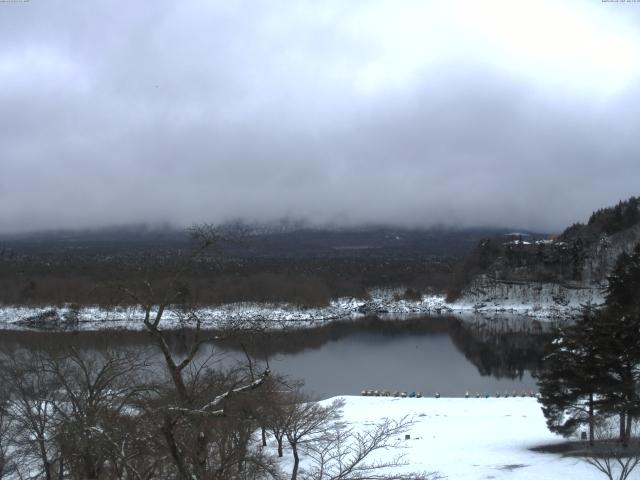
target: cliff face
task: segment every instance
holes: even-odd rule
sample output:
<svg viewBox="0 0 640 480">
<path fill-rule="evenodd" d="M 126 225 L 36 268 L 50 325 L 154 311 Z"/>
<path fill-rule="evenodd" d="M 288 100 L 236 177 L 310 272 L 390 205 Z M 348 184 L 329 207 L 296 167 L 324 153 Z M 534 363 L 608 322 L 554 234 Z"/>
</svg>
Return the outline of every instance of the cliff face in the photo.
<svg viewBox="0 0 640 480">
<path fill-rule="evenodd" d="M 582 283 L 585 285 L 604 285 L 607 277 L 611 271 L 618 257 L 623 253 L 629 254 L 640 241 L 640 224 L 611 235 L 603 234 L 599 240 L 592 245 L 583 262 L 581 273 Z"/>
<path fill-rule="evenodd" d="M 586 226 L 578 225 L 571 227 L 555 241 L 527 241 L 508 239 L 493 240 L 494 259 L 488 268 L 474 277 L 468 286 L 464 288 L 458 302 L 469 304 L 480 310 L 506 309 L 535 311 L 547 310 L 561 312 L 577 311 L 584 303 L 599 304 L 603 302 L 607 278 L 621 253 L 630 253 L 640 241 L 640 223 L 636 223 L 614 232 L 598 231 L 590 224 Z"/>
<path fill-rule="evenodd" d="M 496 280 L 488 276 L 478 276 L 464 292 L 459 302 L 472 305 L 476 310 L 487 311 L 512 310 L 530 314 L 544 313 L 549 315 L 578 312 L 582 305 L 591 304 L 598 305 L 604 301 L 603 291 L 600 286 L 583 286 L 575 284 L 565 284 L 546 282 L 517 282 Z"/>
</svg>

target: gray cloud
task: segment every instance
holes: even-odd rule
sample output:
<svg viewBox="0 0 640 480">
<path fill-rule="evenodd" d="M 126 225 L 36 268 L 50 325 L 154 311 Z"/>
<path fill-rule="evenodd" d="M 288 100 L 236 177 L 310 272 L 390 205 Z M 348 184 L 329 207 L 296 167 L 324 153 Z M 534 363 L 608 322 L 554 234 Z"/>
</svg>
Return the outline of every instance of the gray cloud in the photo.
<svg viewBox="0 0 640 480">
<path fill-rule="evenodd" d="M 638 193 L 640 140 L 634 123 L 640 106 L 638 45 L 639 31 L 632 23 L 639 11 L 572 1 L 558 15 L 567 31 L 550 25 L 549 37 L 532 38 L 523 20 L 500 1 L 485 3 L 506 14 L 500 23 L 487 25 L 469 20 L 474 2 L 407 3 L 403 11 L 393 2 L 298 2 L 293 5 L 275 2 L 78 2 L 33 0 L 0 6 L 0 232 L 60 227 L 93 226 L 142 221 L 168 221 L 178 224 L 243 217 L 250 220 L 272 220 L 287 216 L 322 223 L 391 223 L 401 225 L 498 225 L 553 230 L 586 217 L 591 210 Z M 541 15 L 555 4 L 540 2 Z M 612 48 L 596 52 L 596 45 Z"/>
</svg>

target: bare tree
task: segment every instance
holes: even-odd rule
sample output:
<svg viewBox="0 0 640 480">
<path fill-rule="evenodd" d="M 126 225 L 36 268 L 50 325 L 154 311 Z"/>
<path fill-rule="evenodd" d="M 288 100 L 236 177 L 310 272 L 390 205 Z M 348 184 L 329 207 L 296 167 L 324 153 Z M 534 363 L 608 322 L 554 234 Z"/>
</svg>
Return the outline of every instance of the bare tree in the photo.
<svg viewBox="0 0 640 480">
<path fill-rule="evenodd" d="M 262 445 L 267 446 L 266 438 L 267 430 L 276 441 L 277 445 L 277 454 L 279 458 L 283 458 L 284 446 L 284 442 L 291 415 L 292 404 L 294 397 L 293 392 L 301 390 L 302 383 L 292 383 L 285 378 L 277 375 L 272 375 L 266 383 L 263 392 L 263 401 L 260 406 L 259 410 L 262 439 Z"/>
<path fill-rule="evenodd" d="M 16 352 L 12 355 L 3 354 L 3 367 L 0 372 L 0 382 L 4 387 L 10 399 L 7 411 L 12 423 L 12 445 L 22 469 L 47 480 L 52 480 L 62 468 L 59 449 L 52 434 L 57 428 L 59 422 L 56 406 L 58 400 L 57 385 L 52 376 L 44 368 L 44 355 L 40 353 L 29 354 L 25 352 Z"/>
<path fill-rule="evenodd" d="M 62 353 L 50 354 L 42 362 L 43 371 L 49 374 L 58 386 L 58 400 L 54 405 L 58 419 L 56 438 L 61 454 L 72 477 L 82 479 L 114 478 L 127 472 L 127 477 L 136 478 L 144 477 L 133 464 L 133 459 L 149 452 L 134 448 L 136 444 L 133 426 L 128 420 L 137 414 L 132 408 L 151 390 L 142 378 L 148 363 L 135 352 L 102 353 L 94 352 L 83 353 L 73 348 Z"/>
<path fill-rule="evenodd" d="M 343 399 L 335 400 L 327 406 L 323 406 L 319 403 L 313 402 L 298 390 L 283 398 L 281 407 L 283 411 L 282 419 L 283 423 L 282 429 L 292 452 L 294 460 L 291 476 L 291 480 L 296 480 L 300 463 L 300 454 L 299 449 L 319 438 L 326 436 L 340 417 L 340 411 L 344 404 Z"/>
<path fill-rule="evenodd" d="M 71 349 L 62 351 L 19 352 L 3 358 L 2 383 L 8 398 L 6 412 L 10 424 L 11 448 L 19 464 L 16 468 L 19 474 L 49 479 L 58 478 L 90 479 L 123 478 L 143 479 L 150 478 L 149 469 L 144 466 L 156 461 L 146 448 L 146 438 L 140 439 L 143 421 L 136 406 L 148 388 L 142 380 L 146 363 L 135 352 L 102 353 Z"/>
<path fill-rule="evenodd" d="M 11 450 L 12 420 L 9 410 L 10 406 L 7 396 L 8 392 L 4 391 L 0 393 L 0 422 L 0 479 L 12 474 L 15 470 L 16 467 Z"/>
<path fill-rule="evenodd" d="M 640 443 L 635 436 L 625 443 L 621 442 L 618 437 L 616 427 L 612 425 L 608 418 L 598 423 L 595 431 L 596 441 L 593 446 L 582 455 L 583 460 L 594 467 L 610 480 L 627 480 L 640 462 Z"/>
<path fill-rule="evenodd" d="M 407 465 L 402 455 L 396 455 L 389 460 L 377 460 L 373 458 L 379 451 L 401 449 L 402 445 L 398 439 L 403 434 L 413 425 L 413 421 L 405 417 L 397 421 L 385 419 L 364 431 L 357 431 L 339 422 L 334 423 L 332 430 L 304 446 L 311 459 L 311 465 L 305 475 L 305 480 L 433 480 L 444 478 L 434 472 L 410 473 L 393 473 L 397 468 Z"/>
<path fill-rule="evenodd" d="M 191 233 L 196 245 L 191 253 L 183 257 L 176 267 L 174 275 L 160 288 L 155 287 L 147 280 L 139 292 L 119 285 L 119 290 L 132 300 L 142 309 L 144 326 L 161 352 L 173 388 L 169 391 L 165 389 L 160 406 L 161 417 L 158 422 L 170 456 L 174 462 L 178 477 L 187 480 L 217 478 L 232 478 L 223 461 L 225 449 L 220 448 L 227 443 L 219 441 L 218 434 L 227 431 L 230 423 L 235 423 L 240 430 L 232 430 L 236 438 L 236 446 L 242 451 L 248 442 L 247 425 L 239 425 L 238 419 L 230 420 L 229 410 L 238 399 L 259 388 L 270 374 L 268 368 L 258 375 L 242 376 L 237 374 L 229 376 L 220 375 L 213 371 L 208 360 L 202 361 L 198 357 L 209 338 L 203 334 L 201 313 L 188 300 L 188 290 L 183 281 L 183 277 L 193 263 L 199 261 L 205 251 L 217 251 L 229 238 L 212 226 L 205 225 L 192 228 Z M 170 307 L 180 313 L 183 325 L 194 328 L 189 348 L 185 355 L 178 356 L 170 349 L 163 323 L 163 316 Z M 225 335 L 236 329 L 237 325 L 225 324 L 218 336 Z M 235 464 L 242 465 L 246 456 L 241 454 Z M 251 418 L 250 414 L 245 413 L 245 418 Z"/>
<path fill-rule="evenodd" d="M 422 473 L 400 474 L 392 473 L 399 467 L 406 466 L 403 455 L 397 455 L 386 461 L 379 461 L 374 458 L 377 453 L 384 450 L 395 450 L 403 447 L 398 438 L 414 424 L 411 420 L 404 418 L 398 421 L 385 420 L 363 431 L 358 431 L 347 426 L 342 420 L 342 409 L 344 402 L 341 398 L 326 405 L 312 401 L 298 389 L 285 393 L 280 393 L 280 398 L 271 404 L 267 419 L 267 423 L 277 443 L 278 455 L 282 456 L 282 439 L 286 438 L 293 455 L 293 464 L 290 479 L 295 480 L 301 478 L 305 480 L 376 480 L 380 479 L 419 480 L 435 480 L 441 477 L 434 473 Z M 301 467 L 304 459 L 305 470 Z"/>
</svg>

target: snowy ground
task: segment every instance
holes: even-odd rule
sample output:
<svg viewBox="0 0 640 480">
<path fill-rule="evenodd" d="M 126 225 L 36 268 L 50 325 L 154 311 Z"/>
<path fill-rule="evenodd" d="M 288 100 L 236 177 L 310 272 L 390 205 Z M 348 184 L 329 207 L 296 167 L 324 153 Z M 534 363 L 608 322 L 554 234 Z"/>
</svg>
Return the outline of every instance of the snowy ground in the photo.
<svg viewBox="0 0 640 480">
<path fill-rule="evenodd" d="M 464 302 L 447 303 L 443 296 L 434 295 L 424 296 L 418 300 L 400 300 L 396 297 L 403 290 L 382 289 L 371 291 L 369 300 L 349 298 L 334 299 L 327 307 L 305 308 L 285 303 L 273 304 L 239 303 L 203 308 L 198 311 L 205 328 L 216 328 L 230 323 L 236 325 L 243 323 L 264 322 L 273 328 L 302 328 L 321 325 L 338 319 L 360 318 L 365 315 L 378 314 L 479 314 L 488 317 L 504 315 L 519 315 L 545 320 L 551 320 L 574 316 L 580 307 L 576 304 L 559 305 L 555 303 L 521 303 L 511 300 L 503 304 L 495 301 L 489 304 Z M 41 315 L 54 307 L 31 307 L 0 305 L 0 328 L 10 329 L 33 328 L 43 329 L 50 328 L 55 329 L 70 326 L 66 319 L 69 313 L 68 307 L 55 308 L 55 315 Z M 102 309 L 98 307 L 85 307 L 78 313 L 78 324 L 72 327 L 84 330 L 123 329 L 142 329 L 142 311 L 134 308 Z M 164 328 L 178 328 L 184 325 L 180 312 L 168 308 L 163 317 Z"/>
<path fill-rule="evenodd" d="M 535 398 L 491 398 L 487 399 L 431 398 L 408 398 L 356 397 L 345 397 L 344 419 L 358 428 L 384 418 L 399 419 L 406 415 L 414 417 L 416 423 L 409 432 L 411 440 L 402 439 L 408 464 L 402 471 L 436 471 L 452 480 L 504 479 L 525 480 L 566 480 L 571 479 L 594 480 L 603 478 L 602 474 L 581 460 L 563 457 L 556 454 L 530 452 L 531 447 L 562 441 L 562 438 L 548 431 L 539 404 Z M 394 452 L 384 452 L 383 456 L 393 457 Z"/>
</svg>

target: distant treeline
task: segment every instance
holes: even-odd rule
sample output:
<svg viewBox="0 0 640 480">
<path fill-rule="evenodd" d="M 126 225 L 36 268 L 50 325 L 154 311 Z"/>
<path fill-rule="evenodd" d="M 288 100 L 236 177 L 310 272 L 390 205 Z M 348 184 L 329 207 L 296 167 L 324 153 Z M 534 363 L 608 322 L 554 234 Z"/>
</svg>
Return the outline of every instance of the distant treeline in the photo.
<svg viewBox="0 0 640 480">
<path fill-rule="evenodd" d="M 597 239 L 600 235 L 605 234 L 610 235 L 626 229 L 640 223 L 640 200 L 636 197 L 631 197 L 627 200 L 621 201 L 615 206 L 600 209 L 592 213 L 587 224 L 576 223 L 567 229 L 560 237 L 561 240 L 570 241 L 579 239 L 585 242 L 589 243 Z"/>
<path fill-rule="evenodd" d="M 368 288 L 402 286 L 419 292 L 445 290 L 454 259 L 423 257 L 383 258 L 371 257 L 306 259 L 305 258 L 277 258 L 227 259 L 219 262 L 211 258 L 191 265 L 180 279 L 186 300 L 196 305 L 211 305 L 236 302 L 290 302 L 306 306 L 324 306 L 333 298 L 346 297 L 366 298 Z M 120 293 L 123 286 L 140 292 L 145 281 L 151 282 L 156 290 L 169 283 L 179 267 L 181 257 L 177 256 L 132 258 L 121 261 L 114 259 L 103 261 L 74 261 L 74 257 L 47 264 L 26 261 L 14 263 L 6 259 L 0 261 L 0 302 L 8 304 L 58 305 L 69 303 L 84 305 L 123 305 L 131 301 Z"/>
<path fill-rule="evenodd" d="M 454 299 L 481 273 L 500 279 L 554 282 L 580 281 L 585 257 L 590 246 L 602 237 L 624 230 L 640 222 L 639 200 L 633 197 L 616 205 L 593 212 L 587 224 L 574 224 L 552 242 L 547 242 L 548 236 L 539 234 L 507 235 L 504 230 L 410 230 L 377 228 L 345 230 L 324 230 L 304 229 L 278 233 L 250 232 L 240 243 L 227 246 L 224 251 L 213 251 L 193 262 L 180 274 L 181 290 L 190 302 L 197 305 L 212 305 L 235 302 L 290 302 L 306 306 L 321 306 L 338 297 L 366 298 L 368 289 L 378 287 L 405 287 L 409 299 L 430 292 L 445 292 Z M 184 232 L 170 229 L 160 230 L 131 228 L 122 230 L 71 232 L 0 238 L 0 302 L 10 304 L 57 305 L 71 303 L 82 305 L 119 305 L 129 302 L 120 292 L 122 286 L 138 290 L 146 280 L 158 289 L 169 283 L 183 266 L 193 248 Z"/>
<path fill-rule="evenodd" d="M 249 234 L 239 242 L 225 246 L 223 251 L 212 249 L 188 264 L 180 276 L 181 290 L 190 302 L 197 305 L 212 305 L 235 302 L 290 302 L 306 306 L 321 306 L 338 297 L 366 298 L 368 289 L 379 287 L 405 287 L 408 297 L 417 298 L 423 293 L 445 291 L 449 285 L 453 265 L 482 238 L 495 235 L 498 230 L 408 230 L 372 229 L 325 231 L 308 229 L 277 234 Z M 183 232 L 127 229 L 101 232 L 67 232 L 0 239 L 0 302 L 10 304 L 56 305 L 71 303 L 81 305 L 122 305 L 131 301 L 120 293 L 122 286 L 139 291 L 148 280 L 156 291 L 169 283 L 184 266 L 194 247 Z"/>
</svg>

